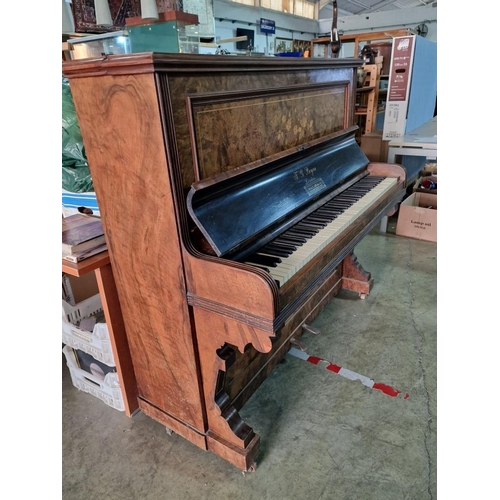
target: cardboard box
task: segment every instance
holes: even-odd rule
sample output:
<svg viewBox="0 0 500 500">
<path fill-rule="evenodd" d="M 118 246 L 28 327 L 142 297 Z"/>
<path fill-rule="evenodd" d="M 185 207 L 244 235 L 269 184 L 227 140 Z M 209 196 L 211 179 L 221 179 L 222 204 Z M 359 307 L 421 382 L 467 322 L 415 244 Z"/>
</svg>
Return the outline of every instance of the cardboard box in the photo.
<svg viewBox="0 0 500 500">
<path fill-rule="evenodd" d="M 423 170 L 424 174 L 429 174 L 436 175 L 437 173 L 437 162 L 431 162 L 427 161 L 425 165 Z"/>
<path fill-rule="evenodd" d="M 90 272 L 80 277 L 75 277 L 65 273 L 62 273 L 62 289 L 63 299 L 70 304 L 74 306 L 83 301 L 99 293 L 96 277 L 94 272 Z"/>
<path fill-rule="evenodd" d="M 372 132 L 361 135 L 361 148 L 370 161 L 375 162 L 386 162 L 388 155 L 388 141 L 384 141 L 382 138 L 382 130 L 377 130 Z"/>
<path fill-rule="evenodd" d="M 438 195 L 437 194 L 437 175 L 422 175 L 416 182 L 413 188 L 413 192 L 418 192 L 432 194 Z M 422 188 L 422 183 L 429 178 L 435 185 L 436 187 L 435 189 L 430 189 L 423 187 Z"/>
<path fill-rule="evenodd" d="M 396 235 L 434 242 L 437 242 L 437 194 L 419 193 L 417 192 L 412 194 L 400 204 L 396 231 Z"/>
</svg>

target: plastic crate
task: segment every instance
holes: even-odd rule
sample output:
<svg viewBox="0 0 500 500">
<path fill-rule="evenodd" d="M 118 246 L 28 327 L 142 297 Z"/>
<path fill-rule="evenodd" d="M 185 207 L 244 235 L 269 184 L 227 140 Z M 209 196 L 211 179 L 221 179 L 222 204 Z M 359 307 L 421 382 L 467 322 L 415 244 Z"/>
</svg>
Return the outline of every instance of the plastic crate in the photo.
<svg viewBox="0 0 500 500">
<path fill-rule="evenodd" d="M 80 302 L 75 307 L 63 300 L 62 301 L 62 342 L 76 349 L 79 349 L 91 355 L 96 359 L 109 366 L 116 366 L 111 346 L 108 328 L 105 323 L 96 323 L 92 332 L 83 329 L 78 326 L 81 320 L 91 316 L 102 311 L 102 305 L 99 293 Z"/>
<path fill-rule="evenodd" d="M 65 345 L 63 350 L 68 368 L 69 368 L 73 385 L 78 389 L 94 396 L 101 400 L 107 405 L 120 411 L 124 411 L 124 404 L 117 372 L 111 372 L 106 374 L 103 379 L 79 368 L 74 350 L 69 345 Z"/>
</svg>

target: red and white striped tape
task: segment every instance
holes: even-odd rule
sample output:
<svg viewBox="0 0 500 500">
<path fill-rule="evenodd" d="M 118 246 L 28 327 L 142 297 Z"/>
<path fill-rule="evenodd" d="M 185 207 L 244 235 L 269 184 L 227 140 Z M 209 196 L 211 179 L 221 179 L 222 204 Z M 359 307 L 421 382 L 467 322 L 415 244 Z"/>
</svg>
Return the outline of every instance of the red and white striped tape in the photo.
<svg viewBox="0 0 500 500">
<path fill-rule="evenodd" d="M 310 356 L 305 352 L 293 347 L 289 350 L 289 354 L 295 357 L 306 361 L 314 365 L 318 365 L 321 361 L 326 364 L 326 370 L 333 372 L 350 380 L 359 381 L 365 386 L 380 391 L 389 396 L 396 397 L 402 392 L 388 385 L 381 383 L 377 383 L 365 376 L 339 366 L 316 356 Z M 403 399 L 408 399 L 410 394 L 406 393 Z"/>
</svg>

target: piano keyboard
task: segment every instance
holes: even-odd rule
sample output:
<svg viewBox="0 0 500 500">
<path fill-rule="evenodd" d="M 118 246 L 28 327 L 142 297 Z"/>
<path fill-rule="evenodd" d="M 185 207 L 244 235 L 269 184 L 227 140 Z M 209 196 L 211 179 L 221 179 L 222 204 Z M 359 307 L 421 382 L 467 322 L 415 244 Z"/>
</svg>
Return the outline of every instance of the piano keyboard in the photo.
<svg viewBox="0 0 500 500">
<path fill-rule="evenodd" d="M 370 208 L 373 204 L 397 183 L 397 179 L 377 176 L 367 176 L 316 210 L 246 259 L 246 263 L 265 269 L 281 286 L 287 281 L 336 238 L 357 218 Z"/>
</svg>

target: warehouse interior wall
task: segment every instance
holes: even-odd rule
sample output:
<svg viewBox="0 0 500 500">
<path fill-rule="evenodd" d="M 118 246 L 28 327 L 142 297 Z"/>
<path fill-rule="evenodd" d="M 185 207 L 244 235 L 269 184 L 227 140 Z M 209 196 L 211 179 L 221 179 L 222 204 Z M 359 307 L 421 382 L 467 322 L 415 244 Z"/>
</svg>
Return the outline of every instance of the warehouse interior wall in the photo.
<svg viewBox="0 0 500 500">
<path fill-rule="evenodd" d="M 274 54 L 275 37 L 303 40 L 307 40 L 328 34 L 331 28 L 331 17 L 314 20 L 307 19 L 262 8 L 252 7 L 224 0 L 214 0 L 214 17 L 216 41 L 238 36 L 236 32 L 237 28 L 251 29 L 255 31 L 254 46 L 254 51 L 268 55 Z M 341 33 L 345 34 L 372 31 L 382 31 L 386 29 L 413 28 L 422 23 L 426 24 L 428 28 L 427 40 L 437 41 L 437 8 L 429 6 L 360 15 L 343 17 L 339 17 L 338 26 Z M 276 32 L 273 36 L 260 33 L 260 18 L 272 20 L 276 22 Z M 244 51 L 236 49 L 236 43 L 227 43 L 221 47 L 232 53 L 244 53 Z M 352 48 L 347 44 L 341 57 L 353 57 Z M 321 9 L 320 15 L 328 15 L 329 9 Z M 213 49 L 206 49 L 201 52 L 213 52 Z"/>
</svg>

